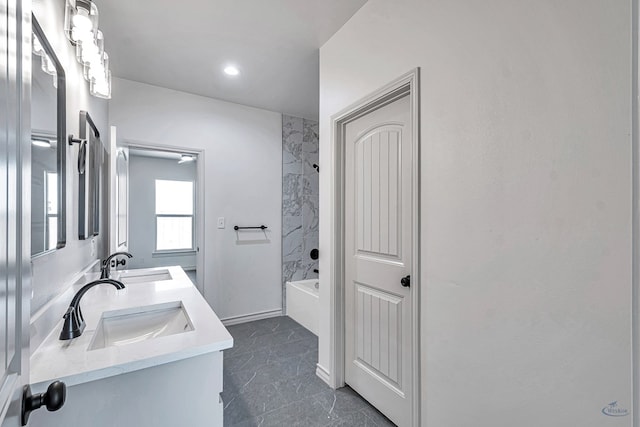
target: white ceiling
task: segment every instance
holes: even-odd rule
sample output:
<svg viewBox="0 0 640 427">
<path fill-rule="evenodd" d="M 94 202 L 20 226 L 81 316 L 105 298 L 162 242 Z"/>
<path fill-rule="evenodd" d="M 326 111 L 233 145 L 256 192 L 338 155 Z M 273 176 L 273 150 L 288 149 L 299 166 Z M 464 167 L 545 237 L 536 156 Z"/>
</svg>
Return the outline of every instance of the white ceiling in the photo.
<svg viewBox="0 0 640 427">
<path fill-rule="evenodd" d="M 100 12 L 99 25 L 105 36 L 105 47 L 110 56 L 110 67 L 114 76 L 307 118 L 317 119 L 319 98 L 319 65 L 318 50 L 367 0 L 161 0 L 153 1 L 115 0 L 95 0 Z M 242 74 L 231 79 L 221 71 L 229 63 L 237 65 Z"/>
</svg>

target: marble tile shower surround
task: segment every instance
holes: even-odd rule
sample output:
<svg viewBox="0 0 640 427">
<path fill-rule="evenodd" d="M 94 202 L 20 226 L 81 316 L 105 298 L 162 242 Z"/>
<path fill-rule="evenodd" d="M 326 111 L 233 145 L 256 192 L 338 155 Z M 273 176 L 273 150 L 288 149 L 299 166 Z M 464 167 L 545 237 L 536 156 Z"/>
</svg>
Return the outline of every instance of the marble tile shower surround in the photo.
<svg viewBox="0 0 640 427">
<path fill-rule="evenodd" d="M 282 227 L 282 263 L 283 297 L 285 293 L 285 285 L 286 281 L 317 278 L 317 274 L 312 271 L 318 268 L 318 261 L 310 259 L 310 251 L 319 246 L 319 179 L 318 172 L 313 168 L 313 164 L 317 164 L 319 152 L 318 122 L 301 118 L 283 115 L 282 131 L 283 151 L 283 197 L 282 212 L 283 216 Z"/>
</svg>

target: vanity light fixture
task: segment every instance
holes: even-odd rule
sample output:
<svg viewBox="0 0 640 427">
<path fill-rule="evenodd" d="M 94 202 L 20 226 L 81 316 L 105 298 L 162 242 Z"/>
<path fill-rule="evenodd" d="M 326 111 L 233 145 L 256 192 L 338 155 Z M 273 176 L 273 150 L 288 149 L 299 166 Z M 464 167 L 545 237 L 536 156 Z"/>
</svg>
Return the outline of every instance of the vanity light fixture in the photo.
<svg viewBox="0 0 640 427">
<path fill-rule="evenodd" d="M 226 74 L 230 76 L 235 76 L 239 75 L 239 69 L 236 67 L 232 65 L 229 65 L 224 68 L 225 75 Z"/>
<path fill-rule="evenodd" d="M 109 56 L 104 50 L 104 35 L 98 28 L 98 8 L 91 0 L 67 0 L 65 11 L 65 33 L 70 42 L 76 47 L 76 58 L 83 67 L 84 78 L 89 82 L 91 95 L 107 99 L 111 99 L 111 73 L 109 69 Z"/>
<path fill-rule="evenodd" d="M 179 164 L 190 162 L 194 161 L 195 159 L 192 155 L 182 154 L 180 159 L 178 163 Z"/>
</svg>

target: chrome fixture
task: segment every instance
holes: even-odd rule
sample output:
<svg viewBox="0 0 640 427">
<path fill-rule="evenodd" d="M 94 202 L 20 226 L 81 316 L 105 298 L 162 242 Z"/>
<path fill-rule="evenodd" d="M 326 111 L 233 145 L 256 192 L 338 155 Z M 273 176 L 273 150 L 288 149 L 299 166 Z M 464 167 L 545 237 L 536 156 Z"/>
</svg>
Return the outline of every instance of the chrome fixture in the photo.
<svg viewBox="0 0 640 427">
<path fill-rule="evenodd" d="M 129 258 L 133 258 L 133 255 L 127 252 L 117 252 L 110 255 L 104 260 L 102 261 L 101 272 L 101 279 L 110 279 L 110 271 L 112 259 L 118 256 L 125 256 Z M 117 258 L 114 262 L 114 267 L 121 265 L 123 266 L 126 265 L 126 260 L 124 259 L 117 260 Z"/>
<path fill-rule="evenodd" d="M 76 293 L 63 317 L 65 319 L 63 327 L 59 337 L 60 340 L 69 340 L 80 336 L 84 330 L 86 325 L 84 321 L 80 306 L 80 301 L 83 295 L 91 288 L 100 284 L 110 284 L 114 286 L 118 289 L 124 289 L 125 287 L 123 283 L 119 281 L 111 279 L 98 279 L 84 286 Z"/>
<path fill-rule="evenodd" d="M 95 4 L 90 0 L 67 0 L 65 10 L 65 17 L 64 30 L 68 39 L 76 48 L 76 58 L 83 67 L 84 78 L 89 82 L 91 95 L 107 99 L 111 99 L 111 73 L 109 69 L 109 56 L 104 50 L 104 35 L 98 28 L 98 10 Z"/>
</svg>

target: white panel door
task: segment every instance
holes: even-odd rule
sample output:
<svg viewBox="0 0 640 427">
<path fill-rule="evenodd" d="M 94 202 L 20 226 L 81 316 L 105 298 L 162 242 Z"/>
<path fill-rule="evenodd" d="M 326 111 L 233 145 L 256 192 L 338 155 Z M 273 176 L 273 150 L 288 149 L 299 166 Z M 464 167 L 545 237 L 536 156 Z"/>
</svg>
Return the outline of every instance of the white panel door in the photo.
<svg viewBox="0 0 640 427">
<path fill-rule="evenodd" d="M 412 305 L 410 288 L 402 285 L 401 280 L 412 272 L 412 150 L 409 95 L 404 97 L 346 124 L 345 134 L 345 382 L 399 426 L 411 426 L 412 408 L 412 352 L 417 349 L 412 341 Z"/>
</svg>

